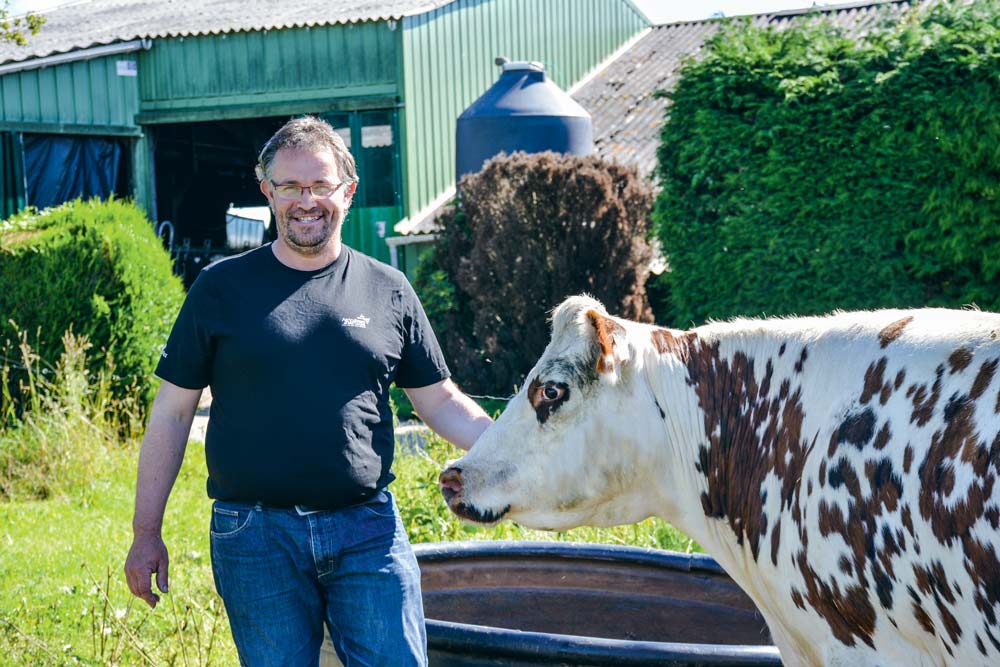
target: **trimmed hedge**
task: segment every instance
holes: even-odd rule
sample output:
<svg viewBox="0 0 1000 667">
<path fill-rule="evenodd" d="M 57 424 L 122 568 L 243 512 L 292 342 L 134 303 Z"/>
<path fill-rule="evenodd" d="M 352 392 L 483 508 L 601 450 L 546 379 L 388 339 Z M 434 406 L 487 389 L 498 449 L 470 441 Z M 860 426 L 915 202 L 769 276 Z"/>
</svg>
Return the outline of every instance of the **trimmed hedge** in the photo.
<svg viewBox="0 0 1000 667">
<path fill-rule="evenodd" d="M 0 340 L 9 359 L 22 331 L 42 361 L 53 367 L 62 354 L 62 335 L 70 329 L 77 335 L 85 335 L 92 345 L 88 360 L 88 371 L 95 374 L 113 367 L 115 374 L 111 389 L 117 397 L 136 398 L 144 410 L 151 402 L 155 391 L 152 372 L 183 299 L 182 282 L 173 274 L 170 258 L 143 212 L 131 203 L 113 200 L 105 202 L 79 200 L 37 213 L 27 212 L 0 223 Z"/>
<path fill-rule="evenodd" d="M 651 321 L 652 315 L 644 287 L 652 251 L 647 242 L 652 190 L 634 170 L 593 157 L 573 157 L 549 152 L 536 154 L 516 153 L 491 159 L 480 172 L 461 179 L 459 204 L 437 218 L 442 231 L 433 251 L 422 259 L 414 282 L 458 383 L 467 391 L 505 396 L 521 383 L 549 341 L 548 313 L 567 296 L 586 292 L 601 300 L 612 312 L 636 320 Z"/>
<path fill-rule="evenodd" d="M 661 190 L 653 217 L 672 270 L 662 287 L 670 299 L 659 319 L 680 325 L 736 315 L 816 313 L 838 308 L 974 304 L 1000 310 L 1000 3 L 982 0 L 971 4 L 945 3 L 930 9 L 913 9 L 902 21 L 873 28 L 866 38 L 855 42 L 829 22 L 811 20 L 781 31 L 731 20 L 709 42 L 701 60 L 687 62 L 672 98 L 658 155 Z"/>
</svg>

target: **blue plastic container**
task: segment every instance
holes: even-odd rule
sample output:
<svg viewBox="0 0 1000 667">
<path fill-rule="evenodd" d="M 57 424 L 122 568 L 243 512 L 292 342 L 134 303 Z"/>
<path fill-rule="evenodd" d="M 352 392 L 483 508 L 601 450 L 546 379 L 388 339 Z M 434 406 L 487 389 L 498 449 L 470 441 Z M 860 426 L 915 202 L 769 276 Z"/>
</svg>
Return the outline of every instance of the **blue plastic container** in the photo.
<svg viewBox="0 0 1000 667">
<path fill-rule="evenodd" d="M 456 174 L 459 181 L 463 175 L 480 171 L 487 160 L 502 152 L 509 154 L 518 151 L 533 153 L 548 151 L 583 156 L 593 153 L 592 125 L 590 115 L 547 76 L 542 64 L 534 62 L 508 62 L 498 59 L 503 71 L 498 81 L 462 113 L 457 122 L 456 147 Z"/>
</svg>

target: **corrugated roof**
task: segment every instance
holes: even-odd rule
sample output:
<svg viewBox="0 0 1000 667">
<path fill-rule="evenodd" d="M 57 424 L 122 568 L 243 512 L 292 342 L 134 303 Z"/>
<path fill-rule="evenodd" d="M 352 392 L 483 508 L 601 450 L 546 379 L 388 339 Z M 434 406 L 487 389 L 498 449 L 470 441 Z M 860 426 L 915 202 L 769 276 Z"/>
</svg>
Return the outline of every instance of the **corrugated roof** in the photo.
<svg viewBox="0 0 1000 667">
<path fill-rule="evenodd" d="M 29 37 L 27 46 L 0 43 L 0 63 L 20 61 L 97 46 L 138 39 L 202 35 L 326 25 L 398 18 L 421 14 L 448 4 L 455 0 L 127 0 L 89 0 L 39 12 L 47 19 L 39 34 Z"/>
<path fill-rule="evenodd" d="M 664 97 L 655 97 L 655 91 L 672 89 L 679 78 L 679 70 L 684 59 L 698 53 L 709 38 L 716 33 L 722 24 L 720 19 L 657 25 L 642 39 L 572 95 L 592 116 L 596 153 L 604 158 L 636 166 L 643 176 L 652 178 L 656 165 L 656 152 L 668 102 Z M 849 34 L 860 36 L 878 22 L 899 17 L 915 4 L 922 4 L 921 0 L 892 0 L 885 2 L 857 2 L 849 4 L 763 14 L 751 16 L 751 25 L 783 28 L 819 13 L 846 29 Z"/>
</svg>

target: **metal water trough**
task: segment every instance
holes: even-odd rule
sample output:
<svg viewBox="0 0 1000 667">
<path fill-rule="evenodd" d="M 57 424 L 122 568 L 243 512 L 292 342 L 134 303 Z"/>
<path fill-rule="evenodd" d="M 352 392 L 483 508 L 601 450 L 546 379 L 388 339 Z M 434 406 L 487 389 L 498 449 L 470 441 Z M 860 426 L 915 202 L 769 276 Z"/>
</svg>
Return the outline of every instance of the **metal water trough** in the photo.
<svg viewBox="0 0 1000 667">
<path fill-rule="evenodd" d="M 628 547 L 542 542 L 463 542 L 414 545 L 420 564 L 431 667 L 533 667 L 539 665 L 584 666 L 731 667 L 776 667 L 782 664 L 763 620 L 751 601 L 710 557 Z"/>
</svg>

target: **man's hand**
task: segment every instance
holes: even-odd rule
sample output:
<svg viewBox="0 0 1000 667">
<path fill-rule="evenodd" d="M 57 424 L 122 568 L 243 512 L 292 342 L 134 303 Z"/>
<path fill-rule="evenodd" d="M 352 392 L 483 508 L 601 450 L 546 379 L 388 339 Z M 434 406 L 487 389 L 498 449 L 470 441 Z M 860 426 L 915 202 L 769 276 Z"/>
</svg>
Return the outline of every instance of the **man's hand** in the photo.
<svg viewBox="0 0 1000 667">
<path fill-rule="evenodd" d="M 151 577 L 155 572 L 158 589 L 166 594 L 168 587 L 168 553 L 161 536 L 162 523 L 167 500 L 183 460 L 187 439 L 202 390 L 181 388 L 164 380 L 152 405 L 149 423 L 140 452 L 137 473 L 135 510 L 132 526 L 134 538 L 124 568 L 128 586 L 132 593 L 145 601 L 151 607 L 155 607 L 160 598 L 151 588 Z"/>
<path fill-rule="evenodd" d="M 146 602 L 151 608 L 155 607 L 161 597 L 152 591 L 151 578 L 155 572 L 157 588 L 163 593 L 168 593 L 168 564 L 169 560 L 167 548 L 160 535 L 140 535 L 136 534 L 125 563 L 125 573 L 128 586 L 132 593 Z"/>
</svg>

